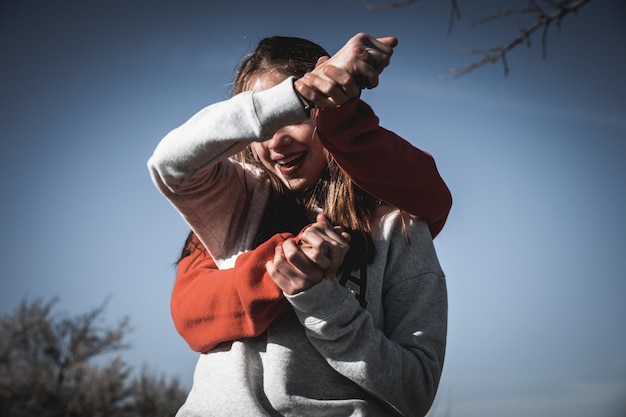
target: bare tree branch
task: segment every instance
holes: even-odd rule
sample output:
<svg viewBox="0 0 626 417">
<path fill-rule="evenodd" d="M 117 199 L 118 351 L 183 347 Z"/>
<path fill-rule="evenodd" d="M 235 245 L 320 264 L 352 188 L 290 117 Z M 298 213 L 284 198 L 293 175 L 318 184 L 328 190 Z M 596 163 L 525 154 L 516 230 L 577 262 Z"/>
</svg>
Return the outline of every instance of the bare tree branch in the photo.
<svg viewBox="0 0 626 417">
<path fill-rule="evenodd" d="M 495 12 L 489 15 L 473 21 L 469 22 L 468 27 L 476 27 L 490 22 L 496 20 L 512 16 L 513 15 L 527 14 L 531 13 L 535 10 L 531 7 L 525 7 L 527 8 L 500 10 Z"/>
<path fill-rule="evenodd" d="M 471 72 L 475 69 L 489 63 L 502 62 L 504 70 L 504 75 L 508 76 L 509 68 L 506 58 L 507 53 L 517 46 L 523 43 L 528 43 L 532 34 L 543 27 L 542 45 L 544 59 L 547 55 L 547 40 L 548 28 L 553 21 L 559 24 L 566 15 L 576 12 L 591 0 L 563 0 L 556 2 L 551 1 L 547 2 L 552 7 L 557 9 L 550 14 L 544 13 L 534 2 L 530 2 L 530 7 L 520 10 L 526 10 L 526 13 L 537 14 L 536 21 L 531 26 L 521 29 L 519 35 L 505 45 L 498 47 L 485 50 L 474 50 L 469 52 L 473 54 L 482 54 L 482 58 L 466 66 L 450 70 L 447 78 L 456 79 Z M 514 11 L 505 11 L 496 13 L 481 20 L 483 23 L 496 18 L 510 15 Z"/>
<path fill-rule="evenodd" d="M 573 13 L 592 0 L 529 0 L 526 7 L 501 10 L 469 23 L 469 27 L 473 28 L 497 20 L 517 15 L 526 15 L 532 18 L 533 23 L 529 26 L 519 28 L 519 34 L 507 43 L 497 47 L 465 51 L 470 54 L 481 55 L 483 57 L 466 66 L 452 69 L 445 78 L 456 79 L 471 72 L 476 69 L 490 63 L 502 62 L 505 78 L 509 73 L 509 67 L 506 55 L 514 48 L 523 43 L 531 47 L 530 37 L 535 32 L 542 29 L 541 43 L 542 47 L 542 58 L 547 59 L 547 44 L 550 25 L 554 22 L 559 30 L 563 18 L 569 14 Z M 364 6 L 371 10 L 392 9 L 407 6 L 418 0 L 401 0 L 389 3 L 374 5 L 365 1 Z M 461 20 L 461 13 L 457 0 L 450 0 L 451 7 L 448 34 L 451 34 L 455 21 Z"/>
</svg>

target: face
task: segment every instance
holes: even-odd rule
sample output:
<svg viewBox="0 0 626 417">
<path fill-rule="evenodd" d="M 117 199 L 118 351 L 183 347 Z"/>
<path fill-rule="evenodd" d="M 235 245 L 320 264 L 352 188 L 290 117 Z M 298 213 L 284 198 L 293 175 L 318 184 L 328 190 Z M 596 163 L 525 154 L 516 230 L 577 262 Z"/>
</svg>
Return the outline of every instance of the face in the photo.
<svg viewBox="0 0 626 417">
<path fill-rule="evenodd" d="M 316 183 L 327 165 L 327 157 L 326 152 L 320 142 L 313 137 L 315 122 L 311 119 L 303 123 L 284 127 L 277 131 L 272 138 L 266 141 L 252 143 L 252 150 L 265 167 L 274 174 L 290 189 L 297 192 L 303 191 Z M 250 90 L 257 91 L 269 88 L 283 81 L 286 77 L 281 74 L 272 73 L 272 74 L 263 75 L 253 81 Z"/>
</svg>

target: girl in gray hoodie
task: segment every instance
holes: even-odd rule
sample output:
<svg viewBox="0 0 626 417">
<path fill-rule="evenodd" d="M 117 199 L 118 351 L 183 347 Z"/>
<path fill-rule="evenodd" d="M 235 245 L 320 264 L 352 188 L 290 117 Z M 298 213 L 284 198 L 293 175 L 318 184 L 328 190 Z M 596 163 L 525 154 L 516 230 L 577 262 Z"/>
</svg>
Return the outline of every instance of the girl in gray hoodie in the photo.
<svg viewBox="0 0 626 417">
<path fill-rule="evenodd" d="M 232 98 L 203 109 L 161 141 L 148 163 L 154 182 L 192 228 L 193 235 L 181 261 L 171 308 L 177 328 L 194 349 L 201 351 L 191 391 L 178 416 L 348 416 L 425 415 L 433 401 L 441 375 L 445 349 L 447 313 L 446 285 L 431 240 L 444 224 L 452 200 L 429 155 L 381 127 L 372 109 L 359 99 L 361 88 L 377 86 L 379 74 L 388 63 L 395 40 L 389 38 L 376 39 L 359 33 L 329 60 L 319 46 L 298 38 L 268 38 L 241 64 Z"/>
</svg>

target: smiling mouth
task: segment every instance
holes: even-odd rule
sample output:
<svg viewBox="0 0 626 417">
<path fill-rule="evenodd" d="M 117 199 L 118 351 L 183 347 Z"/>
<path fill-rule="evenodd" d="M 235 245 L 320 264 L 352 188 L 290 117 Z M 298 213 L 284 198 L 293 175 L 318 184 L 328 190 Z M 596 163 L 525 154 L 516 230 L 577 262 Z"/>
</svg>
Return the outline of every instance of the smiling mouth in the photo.
<svg viewBox="0 0 626 417">
<path fill-rule="evenodd" d="M 306 151 L 301 153 L 297 154 L 290 157 L 279 160 L 276 161 L 277 165 L 282 169 L 280 170 L 292 168 L 294 167 L 302 161 L 303 161 L 306 155 Z"/>
</svg>

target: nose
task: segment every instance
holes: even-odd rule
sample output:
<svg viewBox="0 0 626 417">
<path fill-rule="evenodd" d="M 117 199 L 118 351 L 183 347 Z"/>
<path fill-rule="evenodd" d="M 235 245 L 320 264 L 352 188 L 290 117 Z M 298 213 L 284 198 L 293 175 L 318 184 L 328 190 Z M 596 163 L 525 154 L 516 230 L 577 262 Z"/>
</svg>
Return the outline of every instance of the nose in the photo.
<svg viewBox="0 0 626 417">
<path fill-rule="evenodd" d="M 292 139 L 288 133 L 285 128 L 281 128 L 272 137 L 271 139 L 267 141 L 267 147 L 270 149 L 277 149 L 291 145 Z"/>
</svg>

